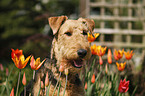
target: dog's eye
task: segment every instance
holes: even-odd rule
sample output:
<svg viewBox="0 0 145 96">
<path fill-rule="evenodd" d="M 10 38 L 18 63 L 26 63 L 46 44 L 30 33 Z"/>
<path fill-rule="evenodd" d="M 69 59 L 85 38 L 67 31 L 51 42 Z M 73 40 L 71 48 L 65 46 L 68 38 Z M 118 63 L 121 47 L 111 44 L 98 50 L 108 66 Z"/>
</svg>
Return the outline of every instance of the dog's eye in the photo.
<svg viewBox="0 0 145 96">
<path fill-rule="evenodd" d="M 82 32 L 83 35 L 87 35 L 87 31 L 83 30 L 83 34 Z"/>
<path fill-rule="evenodd" d="M 67 32 L 65 33 L 67 36 L 71 36 L 73 34 L 71 32 Z"/>
</svg>

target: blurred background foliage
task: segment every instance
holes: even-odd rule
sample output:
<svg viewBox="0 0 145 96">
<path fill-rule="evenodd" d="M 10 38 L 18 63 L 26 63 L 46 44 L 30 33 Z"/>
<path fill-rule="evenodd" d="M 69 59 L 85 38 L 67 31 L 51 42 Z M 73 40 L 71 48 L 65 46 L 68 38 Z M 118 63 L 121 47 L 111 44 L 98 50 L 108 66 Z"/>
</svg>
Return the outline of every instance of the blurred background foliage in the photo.
<svg viewBox="0 0 145 96">
<path fill-rule="evenodd" d="M 21 49 L 23 50 L 25 55 L 29 55 L 32 54 L 37 57 L 39 56 L 43 58 L 47 56 L 49 52 L 51 43 L 52 37 L 51 31 L 48 25 L 48 17 L 53 16 L 63 15 L 67 15 L 69 18 L 74 17 L 74 18 L 78 16 L 78 8 L 79 0 L 1 0 L 0 3 L 0 45 L 1 43 L 0 50 L 0 61 L 2 62 L 11 60 L 10 56 L 11 50 L 11 48 L 18 49 L 16 48 Z"/>
</svg>

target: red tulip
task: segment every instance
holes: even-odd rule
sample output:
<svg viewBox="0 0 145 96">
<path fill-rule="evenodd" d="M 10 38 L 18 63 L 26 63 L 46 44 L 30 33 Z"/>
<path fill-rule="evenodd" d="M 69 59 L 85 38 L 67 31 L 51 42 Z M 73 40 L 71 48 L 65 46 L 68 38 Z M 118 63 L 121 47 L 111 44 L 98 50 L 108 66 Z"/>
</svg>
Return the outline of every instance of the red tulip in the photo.
<svg viewBox="0 0 145 96">
<path fill-rule="evenodd" d="M 11 49 L 12 50 L 11 55 L 11 57 L 17 68 L 22 69 L 26 66 L 31 56 L 29 56 L 25 59 L 24 55 L 22 54 L 22 50 L 15 49 L 17 50 Z"/>
<path fill-rule="evenodd" d="M 126 79 L 122 80 L 124 81 L 120 80 L 119 88 L 118 86 L 118 88 L 119 92 L 124 93 L 128 91 L 129 87 L 129 81 L 126 81 Z"/>
<path fill-rule="evenodd" d="M 94 83 L 95 83 L 95 74 L 93 74 L 92 77 L 91 82 Z"/>
<path fill-rule="evenodd" d="M 10 49 L 12 50 L 11 55 L 12 58 L 14 59 L 15 56 L 19 58 L 22 54 L 23 56 L 22 52 L 24 51 L 18 49 L 14 50 L 15 49 Z"/>
</svg>

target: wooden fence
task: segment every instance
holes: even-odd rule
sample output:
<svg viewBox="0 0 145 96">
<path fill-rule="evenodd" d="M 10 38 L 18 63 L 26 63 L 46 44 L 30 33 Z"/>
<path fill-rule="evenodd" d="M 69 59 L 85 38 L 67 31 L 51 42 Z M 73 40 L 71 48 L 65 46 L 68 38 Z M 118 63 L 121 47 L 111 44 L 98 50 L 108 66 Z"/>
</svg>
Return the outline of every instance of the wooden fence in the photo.
<svg viewBox="0 0 145 96">
<path fill-rule="evenodd" d="M 94 31 L 94 32 L 101 33 L 101 34 L 97 40 L 94 43 L 99 45 L 111 47 L 120 48 L 130 48 L 135 49 L 137 48 L 145 50 L 145 0 L 80 0 L 80 16 L 89 18 L 94 19 L 96 25 Z"/>
</svg>

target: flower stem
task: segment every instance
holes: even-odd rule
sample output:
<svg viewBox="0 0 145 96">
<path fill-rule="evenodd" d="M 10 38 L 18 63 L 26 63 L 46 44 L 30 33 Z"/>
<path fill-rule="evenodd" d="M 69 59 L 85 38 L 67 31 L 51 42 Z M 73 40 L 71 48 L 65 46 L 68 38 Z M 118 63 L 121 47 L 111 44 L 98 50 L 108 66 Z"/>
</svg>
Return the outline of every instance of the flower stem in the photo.
<svg viewBox="0 0 145 96">
<path fill-rule="evenodd" d="M 64 90 L 63 95 L 64 96 L 65 94 L 66 87 L 67 85 L 67 81 L 68 75 L 66 75 L 66 81 Z"/>
<path fill-rule="evenodd" d="M 26 96 L 26 86 L 24 86 L 24 96 Z"/>
<path fill-rule="evenodd" d="M 16 95 L 17 96 L 18 94 L 19 85 L 21 73 L 21 69 L 20 68 L 19 74 L 17 86 Z"/>
<path fill-rule="evenodd" d="M 35 69 L 33 72 L 33 81 L 35 77 Z"/>
<path fill-rule="evenodd" d="M 61 73 L 61 71 L 59 77 L 59 78 L 56 85 L 52 96 L 54 96 L 58 83 L 60 79 Z"/>
<path fill-rule="evenodd" d="M 40 86 L 39 91 L 37 95 L 38 96 L 40 95 L 41 87 L 41 80 L 39 78 L 40 82 Z"/>
<path fill-rule="evenodd" d="M 47 88 L 46 92 L 46 96 L 49 96 L 49 90 L 51 85 L 51 81 L 50 80 L 49 86 Z"/>
</svg>

